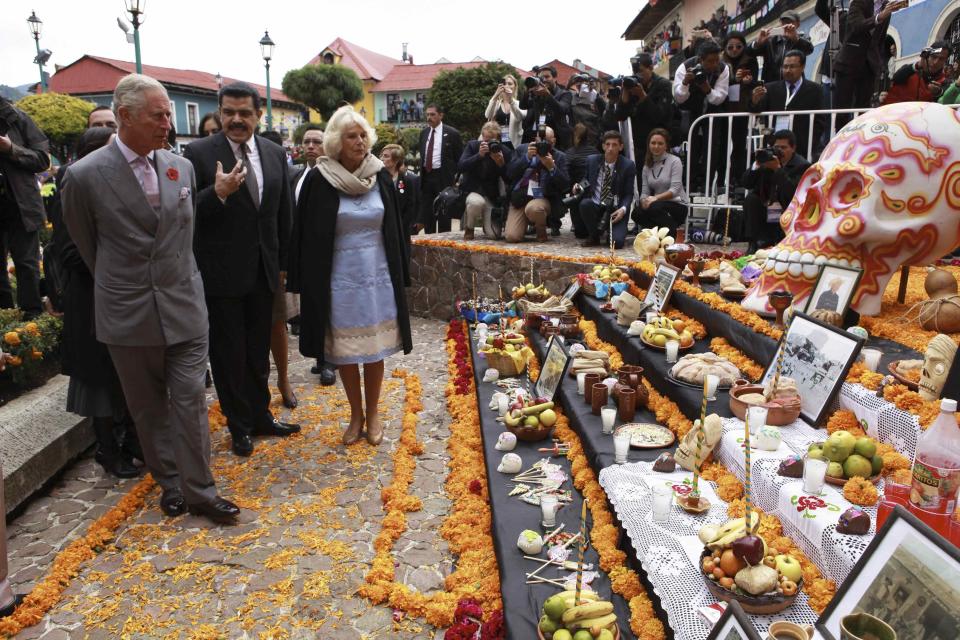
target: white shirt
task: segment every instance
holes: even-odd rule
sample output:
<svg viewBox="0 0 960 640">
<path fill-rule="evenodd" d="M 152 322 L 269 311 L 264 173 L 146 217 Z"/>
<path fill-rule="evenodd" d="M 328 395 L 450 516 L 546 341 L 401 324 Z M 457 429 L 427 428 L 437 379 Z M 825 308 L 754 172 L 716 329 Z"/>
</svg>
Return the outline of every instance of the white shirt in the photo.
<svg viewBox="0 0 960 640">
<path fill-rule="evenodd" d="M 316 166 L 307 164 L 298 181 L 295 188 L 295 195 L 294 204 L 298 203 L 301 189 L 307 176 Z"/>
<path fill-rule="evenodd" d="M 432 158 L 433 158 L 431 170 L 437 170 L 441 167 L 443 125 L 442 122 L 434 129 L 434 144 Z M 430 134 L 428 131 L 427 138 L 427 146 L 425 149 L 429 147 Z"/>
<path fill-rule="evenodd" d="M 593 199 L 594 203 L 602 204 L 601 199 L 602 188 L 603 184 L 604 170 L 603 166 L 601 166 L 598 173 L 597 182 Z M 611 183 L 611 195 L 613 195 L 613 180 L 615 173 L 615 163 L 604 163 L 604 166 L 609 167 Z"/>
<path fill-rule="evenodd" d="M 116 143 L 121 153 L 130 166 L 142 188 L 146 191 L 146 179 L 143 173 L 146 170 L 139 160 L 142 158 L 146 158 L 153 169 L 154 174 L 156 174 L 154 159 L 155 152 L 152 150 L 145 156 L 141 156 L 124 144 L 121 140 L 119 134 L 115 138 Z M 158 185 L 158 179 L 155 177 L 151 183 Z"/>
<path fill-rule="evenodd" d="M 262 202 L 263 188 L 263 174 L 261 162 L 259 155 L 258 147 L 253 136 L 246 143 L 248 148 L 247 155 L 257 180 L 258 188 L 258 200 Z M 243 157 L 239 144 L 227 138 L 236 159 L 242 163 Z"/>
<path fill-rule="evenodd" d="M 729 89 L 729 65 L 723 64 L 723 70 L 716 81 L 711 91 L 707 96 L 707 103 L 717 106 L 722 104 L 726 101 Z M 677 69 L 673 84 L 673 92 L 676 103 L 683 104 L 690 98 L 690 87 L 682 83 L 687 71 L 684 64 L 682 62 Z"/>
</svg>

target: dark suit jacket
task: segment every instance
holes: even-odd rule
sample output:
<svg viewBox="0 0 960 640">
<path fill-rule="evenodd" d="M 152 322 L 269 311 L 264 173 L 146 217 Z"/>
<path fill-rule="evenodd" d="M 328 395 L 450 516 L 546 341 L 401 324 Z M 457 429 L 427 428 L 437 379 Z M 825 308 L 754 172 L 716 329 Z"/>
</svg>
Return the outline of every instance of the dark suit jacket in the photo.
<svg viewBox="0 0 960 640">
<path fill-rule="evenodd" d="M 812 165 L 801 155 L 796 152 L 789 162 L 780 169 L 775 171 L 763 168 L 757 169 L 748 169 L 741 180 L 741 185 L 750 191 L 758 195 L 765 203 L 775 200 L 786 210 L 794 196 L 798 185 L 806 171 Z"/>
<path fill-rule="evenodd" d="M 9 152 L 0 154 L 0 171 L 5 177 L 17 206 L 22 223 L 27 231 L 32 231 L 40 227 L 44 221 L 45 209 L 37 183 L 36 174 L 44 171 L 50 166 L 49 147 L 46 136 L 26 114 L 5 100 L 0 99 L 0 135 L 8 136 L 13 146 Z"/>
<path fill-rule="evenodd" d="M 786 52 L 794 49 L 799 50 L 808 56 L 813 53 L 814 47 L 810 40 L 801 36 L 794 42 L 789 41 L 785 36 L 777 35 L 768 38 L 763 45 L 757 46 L 755 41 L 747 47 L 748 53 L 755 57 L 762 57 L 764 61 L 762 80 L 767 84 L 781 79 L 781 68 Z M 735 73 L 736 69 L 732 69 L 731 74 Z"/>
<path fill-rule="evenodd" d="M 835 72 L 851 75 L 866 73 L 876 76 L 882 71 L 883 61 L 882 48 L 889 25 L 889 19 L 878 24 L 874 18 L 874 0 L 851 0 L 845 23 L 845 38 L 835 60 Z"/>
<path fill-rule="evenodd" d="M 550 174 L 543 173 L 547 177 L 541 181 L 544 189 L 544 196 L 551 204 L 551 217 L 558 218 L 563 210 L 562 197 L 569 190 L 570 181 L 567 167 L 568 163 L 566 154 L 555 148 L 551 152 L 555 162 L 554 172 Z M 512 160 L 507 167 L 506 174 L 510 192 L 514 189 L 523 177 L 530 164 L 527 157 L 528 144 L 521 144 L 517 149 Z"/>
<path fill-rule="evenodd" d="M 261 263 L 269 287 L 272 292 L 279 281 L 279 272 L 286 270 L 286 256 L 292 218 L 292 194 L 285 153 L 281 147 L 259 136 L 254 136 L 259 152 L 263 176 L 262 195 L 259 209 L 254 208 L 252 198 L 245 184 L 221 203 L 214 190 L 217 160 L 221 162 L 224 172 L 230 171 L 237 161 L 225 133 L 221 133 L 197 140 L 186 147 L 183 155 L 192 162 L 197 178 L 197 210 L 194 248 L 206 295 L 236 297 L 243 296 L 255 288 Z"/>
<path fill-rule="evenodd" d="M 499 196 L 499 179 L 506 177 L 506 169 L 512 159 L 512 153 L 510 149 L 504 146 L 502 150 L 504 161 L 503 167 L 498 166 L 489 154 L 485 157 L 479 156 L 480 140 L 471 140 L 467 144 L 459 161 L 459 170 L 463 176 L 461 187 L 464 192 L 468 193 L 477 192 L 492 200 L 496 200 Z"/>
<path fill-rule="evenodd" d="M 654 75 L 649 86 L 645 88 L 647 95 L 645 100 L 626 104 L 618 100 L 613 108 L 618 122 L 630 118 L 635 158 L 643 158 L 646 151 L 646 143 L 650 132 L 655 128 L 663 128 L 669 131 L 673 125 L 674 105 L 672 90 L 672 83 L 666 78 Z"/>
<path fill-rule="evenodd" d="M 413 225 L 418 221 L 420 213 L 420 177 L 408 169 L 404 174 L 399 175 L 395 185 L 397 189 L 398 201 L 404 231 L 407 237 L 412 233 Z"/>
<path fill-rule="evenodd" d="M 755 113 L 763 112 L 816 110 L 824 108 L 822 87 L 817 83 L 804 79 L 797 94 L 786 107 L 787 88 L 784 80 L 777 81 L 765 85 L 767 92 L 763 99 L 756 105 L 751 102 L 750 110 Z M 798 153 L 812 157 L 807 148 L 810 128 L 810 120 L 813 119 L 813 146 L 812 151 L 817 152 L 822 148 L 821 137 L 826 127 L 827 122 L 824 115 L 812 116 L 794 115 L 792 130 L 796 136 Z M 776 121 L 772 118 L 771 125 Z"/>
<path fill-rule="evenodd" d="M 443 185 L 448 186 L 453 184 L 457 171 L 457 166 L 462 153 L 463 145 L 460 132 L 448 124 L 443 123 L 442 130 L 441 165 L 439 169 Z M 431 129 L 429 126 L 421 130 L 418 146 L 421 159 L 421 175 L 424 174 L 427 161 L 427 148 Z M 433 144 L 437 145 L 440 141 L 435 140 Z"/>
<path fill-rule="evenodd" d="M 620 155 L 614 165 L 612 193 L 617 197 L 616 208 L 623 207 L 629 215 L 633 203 L 637 170 L 634 161 Z M 586 192 L 585 199 L 592 200 L 602 176 L 601 170 L 604 164 L 603 153 L 588 157 L 587 161 L 586 178 L 590 182 Z"/>
<path fill-rule="evenodd" d="M 320 358 L 324 357 L 324 342 L 330 315 L 330 286 L 340 194 L 323 176 L 318 170 L 309 174 L 301 190 L 291 237 L 287 291 L 301 294 L 301 318 L 300 351 L 305 357 Z M 393 287 L 397 312 L 397 321 L 402 339 L 404 354 L 412 350 L 411 330 L 404 286 L 410 285 L 406 235 L 401 233 L 401 220 L 396 190 L 388 170 L 384 169 L 377 175 L 378 186 L 385 210 L 383 222 L 384 249 Z"/>
<path fill-rule="evenodd" d="M 570 146 L 572 139 L 572 128 L 570 124 L 572 109 L 572 93 L 558 85 L 553 93 L 544 97 L 535 97 L 529 92 L 525 92 L 520 101 L 519 108 L 526 111 L 523 123 L 523 133 L 522 142 L 528 143 L 534 140 L 537 133 L 540 114 L 545 115 L 545 125 L 553 128 L 557 141 L 557 146 L 561 149 L 565 149 Z"/>
</svg>

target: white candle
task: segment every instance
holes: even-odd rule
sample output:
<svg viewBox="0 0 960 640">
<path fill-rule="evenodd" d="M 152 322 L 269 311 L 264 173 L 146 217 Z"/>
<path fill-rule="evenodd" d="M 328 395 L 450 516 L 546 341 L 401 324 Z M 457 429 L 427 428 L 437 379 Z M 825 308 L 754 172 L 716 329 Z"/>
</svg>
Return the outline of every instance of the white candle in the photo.
<svg viewBox="0 0 960 640">
<path fill-rule="evenodd" d="M 720 379 L 718 375 L 712 374 L 707 374 L 706 378 L 707 388 L 707 397 L 708 401 L 716 401 L 716 392 L 718 388 Z"/>
<path fill-rule="evenodd" d="M 556 526 L 556 512 L 558 505 L 558 499 L 555 495 L 549 494 L 541 495 L 540 502 L 542 517 L 542 526 L 545 528 L 552 528 Z"/>
<path fill-rule="evenodd" d="M 673 340 L 668 340 L 665 346 L 666 354 L 666 361 L 669 363 L 673 363 L 678 361 L 679 341 Z"/>
<path fill-rule="evenodd" d="M 577 391 L 578 395 L 584 395 L 584 391 L 585 379 L 586 373 L 577 373 L 576 380 L 577 378 Z"/>
<path fill-rule="evenodd" d="M 880 360 L 882 353 L 880 350 L 871 348 L 869 349 L 862 349 L 861 353 L 863 356 L 865 366 L 872 371 L 876 372 L 879 366 Z"/>
<path fill-rule="evenodd" d="M 672 503 L 673 490 L 670 486 L 663 484 L 658 484 L 653 487 L 652 521 L 657 522 L 668 522 Z"/>
<path fill-rule="evenodd" d="M 618 409 L 614 407 L 604 407 L 601 409 L 602 429 L 602 433 L 607 434 L 612 434 Z"/>
<path fill-rule="evenodd" d="M 804 460 L 803 479 L 803 488 L 805 493 L 816 495 L 820 494 L 824 485 L 826 472 L 828 465 L 827 461 L 819 458 L 812 458 L 807 455 Z"/>
<path fill-rule="evenodd" d="M 620 464 L 626 463 L 630 445 L 631 436 L 629 432 L 618 430 L 614 435 L 615 463 Z"/>
<path fill-rule="evenodd" d="M 765 426 L 768 415 L 768 409 L 763 407 L 753 406 L 747 408 L 748 414 L 748 421 L 751 431 L 751 437 L 757 437 L 759 434 L 763 426 Z"/>
</svg>

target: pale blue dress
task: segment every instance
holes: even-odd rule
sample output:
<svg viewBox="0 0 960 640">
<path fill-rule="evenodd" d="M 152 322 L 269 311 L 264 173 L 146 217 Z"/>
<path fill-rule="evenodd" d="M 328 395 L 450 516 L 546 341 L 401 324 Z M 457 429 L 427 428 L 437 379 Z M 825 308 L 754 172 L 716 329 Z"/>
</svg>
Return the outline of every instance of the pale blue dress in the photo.
<svg viewBox="0 0 960 640">
<path fill-rule="evenodd" d="M 393 286 L 387 262 L 383 237 L 384 208 L 379 190 L 376 186 L 363 196 L 351 196 L 340 192 L 340 203 L 336 225 L 330 286 L 331 290 L 330 320 L 325 339 L 325 361 L 334 365 L 357 364 L 375 362 L 401 350 L 402 345 Z"/>
</svg>

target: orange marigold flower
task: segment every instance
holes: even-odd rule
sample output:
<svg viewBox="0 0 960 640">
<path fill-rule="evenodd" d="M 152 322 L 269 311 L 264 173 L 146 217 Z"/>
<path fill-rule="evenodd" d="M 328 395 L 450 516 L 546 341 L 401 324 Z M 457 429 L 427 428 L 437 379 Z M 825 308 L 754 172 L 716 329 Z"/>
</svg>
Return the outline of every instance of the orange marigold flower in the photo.
<svg viewBox="0 0 960 640">
<path fill-rule="evenodd" d="M 9 331 L 4 334 L 4 342 L 11 346 L 18 346 L 21 342 L 19 334 L 15 331 Z"/>
<path fill-rule="evenodd" d="M 878 493 L 876 488 L 872 482 L 861 477 L 856 476 L 851 478 L 844 484 L 843 492 L 844 497 L 851 503 L 863 506 L 872 506 L 876 504 L 878 500 Z"/>
</svg>

